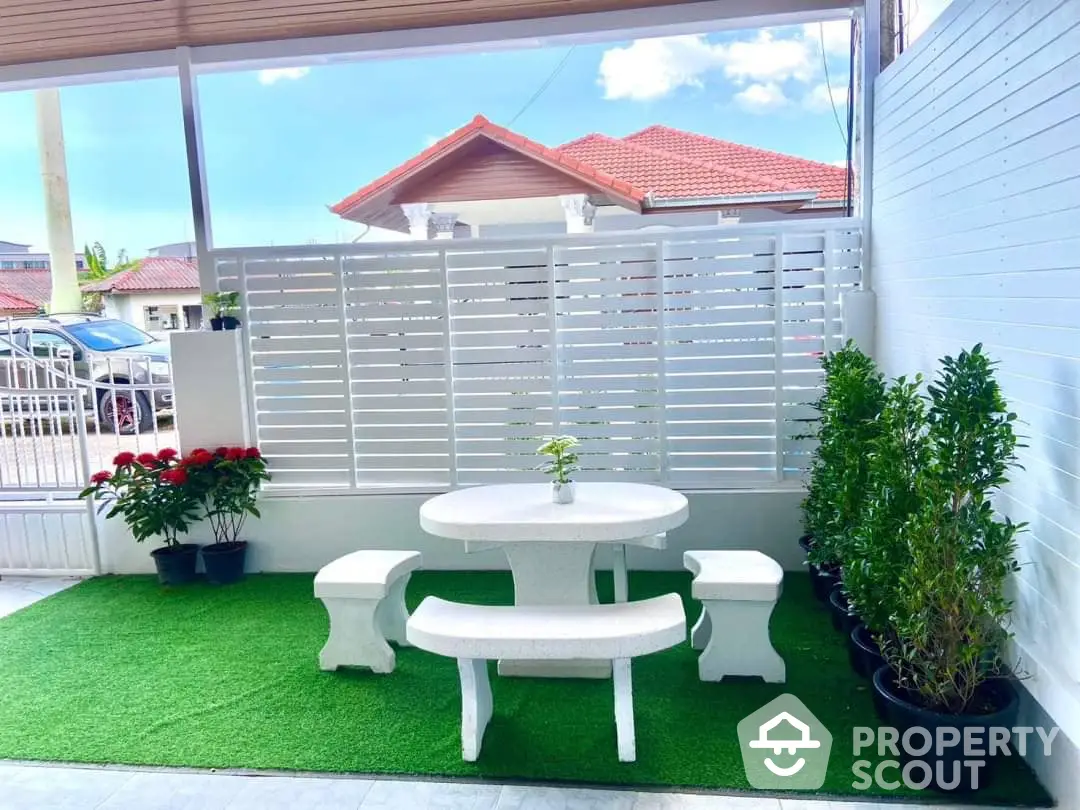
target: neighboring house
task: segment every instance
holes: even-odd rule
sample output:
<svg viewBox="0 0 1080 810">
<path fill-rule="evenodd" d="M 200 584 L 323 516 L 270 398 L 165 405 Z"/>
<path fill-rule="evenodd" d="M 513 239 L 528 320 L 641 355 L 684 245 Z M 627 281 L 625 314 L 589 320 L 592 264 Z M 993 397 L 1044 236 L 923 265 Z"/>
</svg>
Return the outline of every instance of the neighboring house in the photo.
<svg viewBox="0 0 1080 810">
<path fill-rule="evenodd" d="M 48 252 L 30 252 L 30 245 L 0 240 L 0 271 L 13 270 L 50 270 L 50 258 Z M 85 269 L 84 255 L 78 252 L 75 256 L 77 270 Z"/>
<path fill-rule="evenodd" d="M 18 296 L 6 292 L 0 291 L 0 316 L 30 316 L 39 313 L 39 306 Z"/>
<path fill-rule="evenodd" d="M 97 292 L 103 295 L 105 316 L 126 321 L 153 334 L 173 330 L 192 330 L 201 328 L 202 312 L 197 265 L 186 259 L 153 256 L 139 261 L 136 267 L 118 273 L 103 280 L 84 285 L 83 292 Z"/>
<path fill-rule="evenodd" d="M 167 257 L 193 260 L 197 257 L 195 244 L 192 240 L 191 242 L 184 242 L 170 243 L 153 247 L 148 250 L 149 257 Z"/>
<path fill-rule="evenodd" d="M 51 295 L 51 277 L 49 269 L 0 269 L 0 293 L 8 298 L 10 307 L 5 306 L 3 314 L 7 315 L 20 314 L 35 314 L 47 306 Z"/>
<path fill-rule="evenodd" d="M 848 172 L 843 168 L 656 125 L 620 139 L 594 133 L 552 149 L 479 117 L 331 207 L 332 211 L 345 219 L 406 233 L 417 239 L 599 231 L 714 224 L 730 221 L 752 222 L 797 217 L 844 216 Z"/>
</svg>

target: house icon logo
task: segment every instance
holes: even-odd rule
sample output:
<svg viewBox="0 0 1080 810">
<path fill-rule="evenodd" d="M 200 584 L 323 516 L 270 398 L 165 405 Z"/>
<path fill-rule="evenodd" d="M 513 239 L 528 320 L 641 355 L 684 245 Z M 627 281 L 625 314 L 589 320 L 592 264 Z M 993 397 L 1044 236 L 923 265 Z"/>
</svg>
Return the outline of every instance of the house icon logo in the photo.
<svg viewBox="0 0 1080 810">
<path fill-rule="evenodd" d="M 825 780 L 832 743 L 832 736 L 802 702 L 793 695 L 785 694 L 770 702 L 742 720 L 738 725 L 738 732 L 747 779 L 752 787 L 759 789 L 813 790 L 820 789 Z"/>
</svg>

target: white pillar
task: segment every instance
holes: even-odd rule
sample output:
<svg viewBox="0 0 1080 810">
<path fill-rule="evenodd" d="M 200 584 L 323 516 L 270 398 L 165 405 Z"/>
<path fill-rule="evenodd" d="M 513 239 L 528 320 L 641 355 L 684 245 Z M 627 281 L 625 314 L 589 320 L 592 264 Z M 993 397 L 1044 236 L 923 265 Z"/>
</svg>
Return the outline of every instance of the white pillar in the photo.
<svg viewBox="0 0 1080 810">
<path fill-rule="evenodd" d="M 59 90 L 54 87 L 36 91 L 37 122 L 39 153 L 46 209 L 51 275 L 50 312 L 77 312 L 82 310 L 82 299 L 78 284 L 67 175 Z"/>
<path fill-rule="evenodd" d="M 587 195 L 583 194 L 576 195 L 561 195 L 560 199 L 565 215 L 567 233 L 592 233 L 595 213 L 595 205 L 589 201 Z"/>
<path fill-rule="evenodd" d="M 431 204 L 425 203 L 409 203 L 401 205 L 402 211 L 408 220 L 410 236 L 416 240 L 425 240 L 429 238 L 429 228 L 432 212 Z"/>
<path fill-rule="evenodd" d="M 454 239 L 454 229 L 456 225 L 458 217 L 457 213 L 436 213 L 432 215 L 432 223 L 436 239 Z"/>
<path fill-rule="evenodd" d="M 251 445 L 252 433 L 249 422 L 248 399 L 248 386 L 243 358 L 243 330 L 228 331 L 195 331 L 175 332 L 170 335 L 174 404 L 178 433 L 183 453 L 199 447 L 212 449 L 219 446 Z"/>
</svg>

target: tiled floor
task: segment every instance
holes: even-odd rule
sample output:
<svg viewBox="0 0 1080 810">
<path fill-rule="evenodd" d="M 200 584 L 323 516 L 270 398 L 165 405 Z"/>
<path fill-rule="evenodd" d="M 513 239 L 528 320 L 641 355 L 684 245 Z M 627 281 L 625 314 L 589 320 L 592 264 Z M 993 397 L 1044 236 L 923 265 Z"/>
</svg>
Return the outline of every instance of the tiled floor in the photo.
<svg viewBox="0 0 1080 810">
<path fill-rule="evenodd" d="M 0 580 L 0 619 L 45 597 L 50 596 L 79 582 L 79 578 L 69 577 L 48 578 L 38 577 L 4 576 Z"/>
<path fill-rule="evenodd" d="M 566 788 L 349 778 L 280 776 L 56 766 L 33 764 L 0 763 L 0 810 L 883 810 L 901 805 L 845 803 L 819 801 Z"/>
<path fill-rule="evenodd" d="M 645 792 L 376 779 L 213 773 L 184 771 L 55 766 L 46 764 L 0 762 L 0 810 L 883 810 L 891 805 Z M 4 577 L 0 582 L 0 618 L 73 585 L 77 578 Z"/>
</svg>

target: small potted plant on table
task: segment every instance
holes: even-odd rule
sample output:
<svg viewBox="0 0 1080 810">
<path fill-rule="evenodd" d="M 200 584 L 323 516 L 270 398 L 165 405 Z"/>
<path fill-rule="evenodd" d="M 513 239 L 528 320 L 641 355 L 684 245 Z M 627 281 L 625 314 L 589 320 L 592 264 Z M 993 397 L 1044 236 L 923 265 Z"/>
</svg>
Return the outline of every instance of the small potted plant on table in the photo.
<svg viewBox="0 0 1080 810">
<path fill-rule="evenodd" d="M 241 323 L 237 317 L 239 310 L 239 293 L 234 292 L 224 292 L 208 293 L 204 295 L 203 300 L 212 313 L 210 320 L 212 331 L 233 330 L 237 329 Z"/>
<path fill-rule="evenodd" d="M 245 569 L 247 542 L 239 538 L 247 515 L 260 516 L 256 503 L 258 490 L 263 482 L 271 480 L 264 461 L 257 447 L 219 447 L 212 453 L 204 449 L 196 449 L 184 460 L 192 485 L 201 501 L 216 542 L 201 548 L 208 583 L 229 584 L 242 580 Z"/>
<path fill-rule="evenodd" d="M 198 550 L 198 544 L 180 542 L 180 537 L 200 519 L 200 503 L 189 483 L 187 469 L 179 461 L 177 451 L 167 447 L 157 454 L 122 452 L 114 458 L 115 470 L 98 472 L 92 476 L 90 485 L 79 494 L 83 498 L 92 496 L 101 501 L 99 512 L 109 507 L 107 518 L 122 517 L 137 543 L 159 536 L 164 540 L 164 545 L 151 551 L 160 583 L 167 585 L 185 584 L 194 580 Z"/>
<path fill-rule="evenodd" d="M 574 482 L 570 476 L 577 470 L 578 455 L 573 451 L 579 444 L 577 439 L 571 436 L 564 435 L 547 438 L 545 442 L 538 450 L 539 454 L 550 457 L 550 460 L 542 465 L 543 471 L 552 477 L 552 499 L 554 503 L 563 504 L 573 503 L 574 497 Z"/>
</svg>

